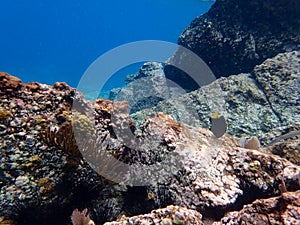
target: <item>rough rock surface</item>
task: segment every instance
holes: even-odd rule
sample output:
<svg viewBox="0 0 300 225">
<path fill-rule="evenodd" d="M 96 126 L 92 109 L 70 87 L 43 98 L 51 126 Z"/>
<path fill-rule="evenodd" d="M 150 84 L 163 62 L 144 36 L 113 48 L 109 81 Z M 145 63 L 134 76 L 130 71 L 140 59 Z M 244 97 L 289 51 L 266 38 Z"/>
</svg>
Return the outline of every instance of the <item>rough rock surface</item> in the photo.
<svg viewBox="0 0 300 225">
<path fill-rule="evenodd" d="M 278 117 L 283 124 L 290 124 L 300 120 L 300 51 L 293 51 L 293 52 L 282 54 L 278 54 L 276 57 L 268 59 L 262 64 L 254 68 L 253 73 L 257 81 L 261 87 L 267 98 L 274 112 Z"/>
<path fill-rule="evenodd" d="M 226 212 L 237 210 L 257 199 L 271 197 L 280 195 L 283 183 L 287 191 L 299 190 L 299 179 L 300 167 L 280 157 L 249 149 L 239 148 L 237 140 L 227 134 L 218 139 L 208 129 L 191 127 L 175 121 L 161 112 L 152 118 L 148 118 L 142 128 L 142 133 L 136 136 L 130 136 L 136 130 L 127 113 L 128 105 L 123 102 L 115 103 L 102 99 L 93 102 L 84 100 L 81 95 L 64 83 L 55 83 L 53 87 L 36 83 L 23 84 L 19 82 L 15 89 L 7 88 L 0 100 L 1 114 L 1 125 L 5 131 L 0 137 L 1 144 L 0 179 L 1 184 L 0 207 L 5 210 L 0 211 L 0 221 L 9 221 L 13 224 L 66 224 L 69 220 L 72 211 L 76 208 L 88 208 L 92 219 L 98 224 L 116 219 L 123 215 L 130 216 L 147 213 L 156 208 L 162 208 L 173 204 L 197 211 L 203 216 L 203 220 L 220 220 Z M 118 168 L 109 160 L 104 160 L 102 164 L 98 165 L 89 160 L 90 166 L 86 161 L 90 155 L 95 159 L 100 159 L 105 150 L 122 162 L 144 168 L 141 174 L 128 174 L 126 170 L 121 179 L 145 182 L 145 186 L 133 186 L 118 184 L 110 181 L 118 178 Z M 79 128 L 86 135 L 91 133 L 85 108 L 94 110 L 96 142 L 76 142 L 85 158 L 81 157 L 74 142 L 73 130 L 67 129 L 72 121 L 74 131 Z M 6 74 L 1 74 L 0 80 L 5 80 L 4 87 L 15 87 L 15 79 Z M 98 166 L 109 172 L 110 177 L 104 177 L 96 173 Z M 163 165 L 157 174 L 151 174 L 151 165 Z M 187 212 L 187 218 L 193 219 L 197 213 Z M 134 142 L 140 145 L 130 145 Z M 75 102 L 79 103 L 74 107 Z"/>
<path fill-rule="evenodd" d="M 184 93 L 184 91 L 169 82 L 165 77 L 162 64 L 155 62 L 147 62 L 141 67 L 137 73 L 132 75 L 128 75 L 126 79 L 126 87 L 122 88 L 113 89 L 110 93 L 110 99 L 117 101 L 127 101 L 130 107 L 129 111 L 132 113 L 139 111 L 145 108 L 149 108 L 155 106 L 159 102 L 163 100 L 171 98 L 175 98 Z"/>
<path fill-rule="evenodd" d="M 268 1 L 218 0 L 208 13 L 195 19 L 179 39 L 179 43 L 193 50 L 204 59 L 218 76 L 243 73 L 220 79 L 195 91 L 181 96 L 177 86 L 166 82 L 162 65 L 158 63 L 146 63 L 136 75 L 127 78 L 128 86 L 122 90 L 128 102 L 114 102 L 103 99 L 88 101 L 73 88 L 64 83 L 56 83 L 52 86 L 32 82 L 24 84 L 20 79 L 0 72 L 0 225 L 8 224 L 13 225 L 51 224 L 64 225 L 70 223 L 70 215 L 75 208 L 87 208 L 93 221 L 98 225 L 115 220 L 107 224 L 234 224 L 242 223 L 255 224 L 297 224 L 300 219 L 299 191 L 300 187 L 299 132 L 299 51 L 291 51 L 299 48 L 300 8 L 297 0 L 272 2 Z M 210 124 L 209 117 L 216 111 L 225 116 L 228 124 L 228 133 L 217 139 L 208 128 Z M 236 136 L 250 136 L 257 135 L 268 146 L 257 150 L 240 148 Z M 145 80 L 142 87 L 148 87 L 142 90 L 138 80 Z M 128 112 L 135 113 L 131 115 L 137 123 L 132 122 Z M 195 89 L 188 81 L 185 85 Z M 131 186 L 137 182 L 143 186 Z M 115 92 L 116 100 L 119 92 Z M 186 82 L 183 76 L 181 82 Z M 181 74 L 171 73 L 176 76 Z"/>
<path fill-rule="evenodd" d="M 0 84 L 2 88 L 1 90 L 0 88 L 0 94 L 3 95 L 8 94 L 6 93 L 14 94 L 14 90 L 18 89 L 21 83 L 21 80 L 19 78 L 12 76 L 11 76 L 4 72 L 0 72 L 1 80 L 0 79 Z"/>
<path fill-rule="evenodd" d="M 263 144 L 268 144 L 273 139 L 267 139 L 266 134 L 277 127 L 295 124 L 300 121 L 300 106 L 299 102 L 300 90 L 299 70 L 300 71 L 299 51 L 279 54 L 273 58 L 265 61 L 256 67 L 251 74 L 244 74 L 234 75 L 224 78 L 220 78 L 208 85 L 202 87 L 195 91 L 183 95 L 175 99 L 171 99 L 159 102 L 155 107 L 149 108 L 133 114 L 132 117 L 137 126 L 147 117 L 151 116 L 158 112 L 163 112 L 171 116 L 176 120 L 193 126 L 210 127 L 210 117 L 216 110 L 226 118 L 228 126 L 228 133 L 238 137 L 243 136 L 251 136 L 256 135 L 261 139 Z"/>
<path fill-rule="evenodd" d="M 221 220 L 222 221 L 214 222 L 202 221 L 202 215 L 195 211 L 180 207 L 169 206 L 165 208 L 157 210 L 153 210 L 150 214 L 141 215 L 128 218 L 123 216 L 119 221 L 105 223 L 105 225 L 124 225 L 128 224 L 137 225 L 141 224 L 148 225 L 152 224 L 159 225 L 186 224 L 191 224 L 195 225 L 206 224 L 219 225 L 226 224 L 230 225 L 241 224 L 247 224 L 251 225 L 262 224 L 298 224 L 300 220 L 300 192 L 284 192 L 281 196 L 264 199 L 259 199 L 250 204 L 246 205 L 239 211 L 228 212 Z"/>
<path fill-rule="evenodd" d="M 171 202 L 198 210 L 207 217 L 211 216 L 215 218 L 221 217 L 224 212 L 228 210 L 251 201 L 257 198 L 261 198 L 279 194 L 279 187 L 281 176 L 286 177 L 286 185 L 293 190 L 298 189 L 298 181 L 299 167 L 296 166 L 276 156 L 268 155 L 255 150 L 247 150 L 234 147 L 236 143 L 226 136 L 217 140 L 214 137 L 209 131 L 200 129 L 186 128 L 185 126 L 176 145 L 175 151 L 179 154 L 182 160 L 182 169 L 174 173 L 169 179 L 170 186 L 168 186 Z M 162 195 L 157 195 L 158 187 L 154 186 L 153 192 L 155 196 L 162 197 Z M 157 125 L 162 123 L 158 121 Z"/>
<path fill-rule="evenodd" d="M 286 192 L 281 195 L 282 196 L 265 199 L 260 199 L 255 201 L 251 204 L 244 206 L 242 210 L 228 213 L 220 222 L 213 223 L 213 225 L 217 225 L 226 224 L 230 225 L 237 224 L 295 224 L 299 224 L 300 218 L 300 191 L 295 192 Z"/>
<path fill-rule="evenodd" d="M 20 80 L 5 73 L 0 73 L 1 84 L 0 109 L 0 124 L 1 128 L 0 141 L 1 150 L 0 155 L 0 220 L 5 224 L 65 224 L 69 222 L 70 214 L 74 208 L 82 208 L 93 205 L 92 201 L 98 200 L 96 205 L 101 205 L 101 210 L 97 211 L 98 218 L 97 222 L 114 219 L 121 211 L 117 197 L 120 191 L 115 191 L 113 185 L 107 186 L 89 165 L 76 155 L 72 155 L 75 149 L 69 131 L 64 132 L 65 138 L 57 137 L 50 142 L 45 139 L 42 134 L 49 131 L 50 126 L 54 133 L 59 128 L 63 130 L 71 118 L 71 106 L 74 99 L 82 99 L 81 95 L 75 92 L 75 90 L 64 83 L 56 83 L 52 86 L 36 83 L 23 84 Z M 111 208 L 112 204 L 117 206 Z M 102 196 L 111 196 L 106 198 Z"/>
<path fill-rule="evenodd" d="M 200 56 L 208 65 L 217 77 L 249 72 L 257 65 L 261 63 L 268 58 L 273 57 L 279 53 L 288 52 L 294 50 L 298 50 L 300 46 L 300 5 L 298 0 L 291 0 L 287 1 L 283 0 L 274 1 L 256 0 L 251 1 L 237 0 L 230 1 L 224 0 L 216 0 L 209 12 L 196 18 L 184 32 L 179 36 L 178 44 L 190 49 Z M 187 76 L 177 70 L 167 69 L 166 72 L 167 77 L 178 81 L 181 79 L 180 83 L 184 85 L 190 81 Z M 195 85 L 194 90 L 198 88 Z"/>
<path fill-rule="evenodd" d="M 175 206 L 168 206 L 168 207 L 151 211 L 151 213 L 143 215 L 131 217 L 130 218 L 122 217 L 119 221 L 115 222 L 110 222 L 103 224 L 106 225 L 125 225 L 129 224 L 136 225 L 142 224 L 146 225 L 150 224 L 157 225 L 164 225 L 181 224 L 185 224 L 202 225 L 203 223 L 201 214 L 194 210 L 191 210 L 183 207 Z"/>
<path fill-rule="evenodd" d="M 287 159 L 293 163 L 299 165 L 300 165 L 300 123 L 295 123 L 292 125 L 281 127 L 276 128 L 269 132 L 265 134 L 265 138 L 272 141 L 270 142 L 270 146 L 267 147 L 263 149 L 260 149 L 265 152 L 274 154 Z"/>
<path fill-rule="evenodd" d="M 158 112 L 163 112 L 171 116 L 176 120 L 193 126 L 209 128 L 211 126 L 210 117 L 217 111 L 226 118 L 228 133 L 238 136 L 247 135 L 254 135 L 261 136 L 262 133 L 266 132 L 272 128 L 280 125 L 280 122 L 277 117 L 273 112 L 263 92 L 258 88 L 254 79 L 248 74 L 240 74 L 242 75 L 231 76 L 227 78 L 221 78 L 212 83 L 197 90 L 183 95 L 175 99 L 166 100 L 159 103 L 153 108 L 143 110 L 132 115 L 132 117 L 137 124 L 145 118 L 153 115 Z"/>
<path fill-rule="evenodd" d="M 33 82 L 24 85 L 20 80 L 5 73 L 0 73 L 1 84 L 0 107 L 0 123 L 1 127 L 0 144 L 1 148 L 0 155 L 0 184 L 1 188 L 0 193 L 0 221 L 14 221 L 7 224 L 42 224 L 44 220 L 54 224 L 64 223 L 56 219 L 69 216 L 68 207 L 68 203 L 82 202 L 79 193 L 88 192 L 90 188 L 89 184 L 95 182 L 98 178 L 89 167 L 82 168 L 82 167 L 71 173 L 67 172 L 72 168 L 72 164 L 68 162 L 67 155 L 62 152 L 62 150 L 47 145 L 41 141 L 40 135 L 45 126 L 57 120 L 55 116 L 61 114 L 62 111 L 69 110 L 75 93 L 74 89 L 63 83 L 55 83 L 53 87 Z M 94 193 L 91 192 L 83 198 L 89 199 Z"/>
<path fill-rule="evenodd" d="M 151 76 L 160 76 L 158 77 L 164 76 L 163 73 L 163 66 L 161 63 L 155 62 L 148 62 L 144 64 L 143 65 L 136 74 L 132 74 L 127 76 L 125 81 L 127 85 L 130 83 L 135 81 L 141 78 L 145 78 Z"/>
</svg>

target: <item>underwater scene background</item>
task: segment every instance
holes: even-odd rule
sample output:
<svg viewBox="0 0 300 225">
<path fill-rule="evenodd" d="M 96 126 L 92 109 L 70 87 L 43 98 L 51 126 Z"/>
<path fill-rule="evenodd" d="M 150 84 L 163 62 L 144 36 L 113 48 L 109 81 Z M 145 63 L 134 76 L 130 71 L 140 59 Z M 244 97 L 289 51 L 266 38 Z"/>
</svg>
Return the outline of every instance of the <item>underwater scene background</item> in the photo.
<svg viewBox="0 0 300 225">
<path fill-rule="evenodd" d="M 0 25 L 5 32 L 1 32 L 0 81 L 0 225 L 191 225 L 256 224 L 299 225 L 300 219 L 300 0 L 271 0 L 161 1 L 55 1 L 17 1 L 1 3 Z"/>
</svg>

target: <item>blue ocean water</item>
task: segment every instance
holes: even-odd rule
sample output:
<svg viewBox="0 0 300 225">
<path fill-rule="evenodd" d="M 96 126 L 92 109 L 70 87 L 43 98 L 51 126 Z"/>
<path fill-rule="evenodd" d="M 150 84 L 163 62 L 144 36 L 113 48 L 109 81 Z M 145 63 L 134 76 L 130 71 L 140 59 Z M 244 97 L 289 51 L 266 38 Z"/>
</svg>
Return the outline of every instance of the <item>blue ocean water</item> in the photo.
<svg viewBox="0 0 300 225">
<path fill-rule="evenodd" d="M 52 85 L 55 81 L 66 81 L 70 86 L 76 87 L 83 73 L 96 58 L 107 51 L 120 45 L 130 42 L 144 40 L 161 40 L 176 43 L 178 37 L 194 18 L 208 11 L 214 1 L 194 0 L 131 0 L 127 1 L 121 0 L 102 1 L 98 0 L 54 0 L 50 1 L 30 0 L 17 0 L 13 1 L 1 1 L 0 25 L 1 29 L 0 44 L 1 53 L 0 58 L 0 71 L 5 71 L 22 79 L 23 82 L 36 81 Z M 123 79 L 126 74 L 136 72 L 138 66 L 134 65 L 121 71 L 108 82 L 106 89 L 125 85 Z"/>
</svg>

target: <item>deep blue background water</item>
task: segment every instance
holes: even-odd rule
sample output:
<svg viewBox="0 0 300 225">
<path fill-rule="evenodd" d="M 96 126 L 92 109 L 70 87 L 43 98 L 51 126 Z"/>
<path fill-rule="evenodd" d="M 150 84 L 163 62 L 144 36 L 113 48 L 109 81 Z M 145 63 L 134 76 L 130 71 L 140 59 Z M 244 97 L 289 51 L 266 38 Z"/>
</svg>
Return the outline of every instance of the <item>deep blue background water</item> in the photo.
<svg viewBox="0 0 300 225">
<path fill-rule="evenodd" d="M 209 1 L 195 0 L 112 0 L 105 1 L 99 0 L 54 0 L 50 1 L 42 0 L 14 0 L 14 1 L 1 1 L 0 25 L 1 29 L 0 42 L 0 71 L 4 71 L 21 78 L 24 82 L 35 81 L 52 84 L 56 81 L 66 81 L 70 86 L 76 87 L 83 73 L 96 58 L 110 49 L 129 42 L 143 40 L 162 40 L 176 43 L 178 37 L 195 17 L 208 11 L 213 2 Z M 117 78 L 110 83 L 109 87 L 116 87 L 123 84 L 123 79 Z M 125 69 L 119 77 L 127 73 L 135 73 L 136 67 Z"/>
</svg>

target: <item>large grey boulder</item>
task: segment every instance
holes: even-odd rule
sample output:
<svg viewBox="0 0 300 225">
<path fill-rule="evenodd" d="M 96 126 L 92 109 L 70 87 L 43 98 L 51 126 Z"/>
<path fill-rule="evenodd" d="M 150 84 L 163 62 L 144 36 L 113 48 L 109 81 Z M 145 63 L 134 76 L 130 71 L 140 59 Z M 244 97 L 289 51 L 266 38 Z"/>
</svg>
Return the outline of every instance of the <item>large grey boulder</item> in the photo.
<svg viewBox="0 0 300 225">
<path fill-rule="evenodd" d="M 172 116 L 173 119 L 193 126 L 206 127 L 210 127 L 210 116 L 217 111 L 226 118 L 228 127 L 227 132 L 238 137 L 256 135 L 262 139 L 266 144 L 265 134 L 277 127 L 289 125 L 299 122 L 300 109 L 299 98 L 300 94 L 299 83 L 299 74 L 300 68 L 299 55 L 299 51 L 279 54 L 275 57 L 267 60 L 261 64 L 255 67 L 252 73 L 235 75 L 220 78 L 210 84 L 192 92 L 183 95 L 175 99 L 170 99 L 160 102 L 154 107 L 142 110 L 131 115 L 138 127 L 146 118 L 158 112 L 163 112 Z"/>
<path fill-rule="evenodd" d="M 128 75 L 126 79 L 126 87 L 122 88 L 113 89 L 110 93 L 110 99 L 116 101 L 127 101 L 129 105 L 130 114 L 131 113 L 155 106 L 159 102 L 166 99 L 177 97 L 185 92 L 177 85 L 167 80 L 165 77 L 162 64 L 157 62 L 147 62 L 142 66 L 136 74 Z"/>
<path fill-rule="evenodd" d="M 257 65 L 253 71 L 253 74 L 258 82 L 269 101 L 272 109 L 277 116 L 284 125 L 294 123 L 300 120 L 300 51 L 294 51 L 289 53 L 279 54 L 275 57 L 267 60 L 262 64 L 258 66 Z"/>
</svg>

